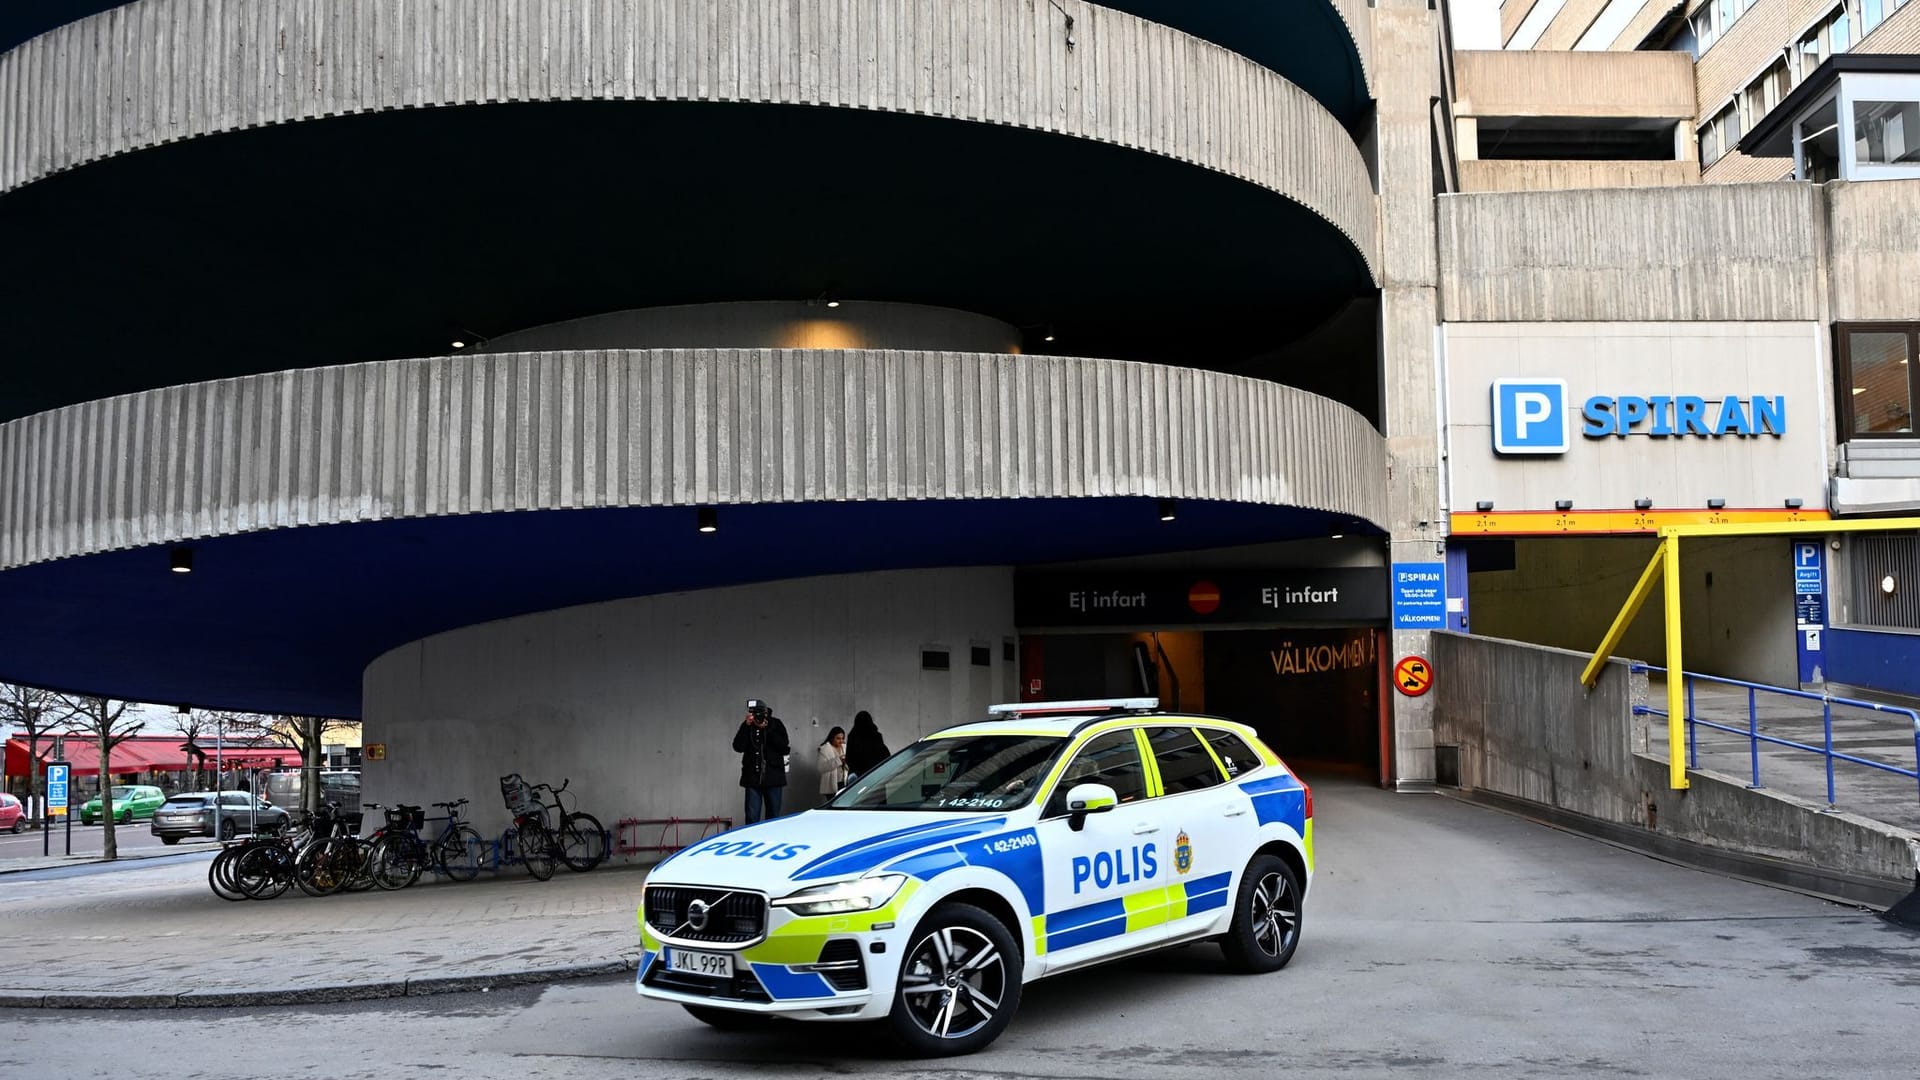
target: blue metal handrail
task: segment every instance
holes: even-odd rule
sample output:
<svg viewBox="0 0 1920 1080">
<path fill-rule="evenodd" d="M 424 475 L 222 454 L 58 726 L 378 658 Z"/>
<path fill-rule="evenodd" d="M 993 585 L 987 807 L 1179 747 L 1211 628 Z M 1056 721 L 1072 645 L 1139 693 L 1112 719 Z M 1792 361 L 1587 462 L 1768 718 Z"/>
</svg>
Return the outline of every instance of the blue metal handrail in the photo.
<svg viewBox="0 0 1920 1080">
<path fill-rule="evenodd" d="M 1827 802 L 1830 807 L 1836 805 L 1835 761 L 1842 761 L 1888 772 L 1920 782 L 1920 711 L 1879 703 L 1696 673 L 1682 673 L 1686 695 L 1688 759 L 1690 769 L 1699 766 L 1695 725 L 1748 738 L 1750 744 L 1751 788 L 1761 788 L 1759 744 L 1766 743 L 1819 754 L 1825 758 Z M 1914 730 L 1915 768 L 1910 770 L 1834 750 L 1833 743 L 1833 707 L 1837 705 L 1907 718 Z M 1819 747 L 1758 732 L 1757 697 L 1762 692 L 1784 697 L 1822 703 L 1824 745 Z M 1749 724 L 1744 730 L 1697 717 L 1694 689 L 1697 682 L 1704 682 L 1747 689 Z M 1637 662 L 1629 666 L 1632 673 L 1668 675 L 1668 669 Z M 1635 705 L 1634 714 L 1667 717 L 1667 711 L 1648 705 Z"/>
</svg>

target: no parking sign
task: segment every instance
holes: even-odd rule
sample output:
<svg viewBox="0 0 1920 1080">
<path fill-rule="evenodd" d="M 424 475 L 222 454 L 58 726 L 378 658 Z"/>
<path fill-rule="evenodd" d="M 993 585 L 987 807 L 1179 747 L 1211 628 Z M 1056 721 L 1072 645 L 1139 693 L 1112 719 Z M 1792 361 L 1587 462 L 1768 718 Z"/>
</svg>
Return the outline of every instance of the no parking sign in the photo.
<svg viewBox="0 0 1920 1080">
<path fill-rule="evenodd" d="M 1399 660 L 1395 667 L 1393 675 L 1395 688 L 1402 694 L 1409 697 L 1420 697 L 1431 689 L 1433 681 L 1433 670 L 1426 658 L 1416 655 L 1410 655 Z"/>
</svg>

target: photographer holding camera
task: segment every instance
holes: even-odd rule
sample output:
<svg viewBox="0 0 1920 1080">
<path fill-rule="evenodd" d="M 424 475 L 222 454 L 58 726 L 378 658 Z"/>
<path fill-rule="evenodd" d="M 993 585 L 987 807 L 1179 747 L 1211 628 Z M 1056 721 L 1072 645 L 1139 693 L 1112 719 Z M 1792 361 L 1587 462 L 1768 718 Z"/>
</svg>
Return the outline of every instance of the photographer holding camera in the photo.
<svg viewBox="0 0 1920 1080">
<path fill-rule="evenodd" d="M 741 785 L 745 790 L 745 825 L 780 815 L 784 788 L 787 783 L 787 760 L 791 748 L 786 727 L 764 700 L 751 699 L 747 702 L 746 715 L 733 739 L 732 748 L 741 754 Z"/>
</svg>

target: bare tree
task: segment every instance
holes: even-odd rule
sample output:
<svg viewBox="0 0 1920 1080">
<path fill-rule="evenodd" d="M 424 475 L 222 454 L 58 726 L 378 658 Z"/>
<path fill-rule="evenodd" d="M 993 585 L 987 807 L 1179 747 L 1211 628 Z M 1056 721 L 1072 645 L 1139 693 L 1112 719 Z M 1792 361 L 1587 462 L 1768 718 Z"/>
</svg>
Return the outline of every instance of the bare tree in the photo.
<svg viewBox="0 0 1920 1080">
<path fill-rule="evenodd" d="M 127 718 L 128 702 L 93 696 L 76 696 L 65 699 L 68 706 L 67 721 L 76 732 L 94 737 L 98 741 L 103 830 L 103 855 L 106 860 L 117 859 L 117 845 L 112 797 L 111 756 L 113 749 L 143 728 L 146 721 L 137 714 Z"/>
<path fill-rule="evenodd" d="M 325 753 L 325 734 L 353 726 L 354 721 L 308 716 L 282 715 L 275 717 L 276 725 L 300 752 L 303 761 L 302 794 L 303 809 L 309 814 L 317 812 L 321 801 L 319 775 Z"/>
<path fill-rule="evenodd" d="M 38 756 L 38 744 L 42 735 L 50 733 L 61 726 L 70 711 L 68 703 L 54 692 L 10 684 L 0 684 L 0 723 L 22 730 L 27 737 L 29 757 L 29 796 L 36 797 L 42 795 L 42 766 Z"/>
<path fill-rule="evenodd" d="M 206 779 L 208 761 L 212 755 L 207 745 L 203 744 L 203 737 L 216 731 L 218 719 L 215 713 L 188 710 L 174 714 L 175 725 L 184 738 L 183 749 L 187 754 L 192 771 L 192 790 L 199 791 Z"/>
</svg>

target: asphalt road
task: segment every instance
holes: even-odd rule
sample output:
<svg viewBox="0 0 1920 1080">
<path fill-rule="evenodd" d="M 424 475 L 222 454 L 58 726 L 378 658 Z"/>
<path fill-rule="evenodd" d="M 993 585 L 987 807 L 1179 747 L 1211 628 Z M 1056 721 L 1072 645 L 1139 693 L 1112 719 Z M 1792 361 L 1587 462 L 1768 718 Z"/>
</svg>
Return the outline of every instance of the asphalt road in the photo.
<svg viewBox="0 0 1920 1080">
<path fill-rule="evenodd" d="M 171 848 L 165 848 L 160 839 L 152 835 L 149 822 L 143 820 L 115 827 L 117 847 L 121 854 L 151 850 L 185 850 L 196 844 L 212 845 L 214 841 L 185 840 Z M 41 855 L 42 837 L 38 830 L 31 829 L 18 835 L 0 832 L 0 863 L 13 859 L 35 857 Z M 72 827 L 72 853 L 76 855 L 99 854 L 102 850 L 104 825 L 82 826 L 76 819 Z M 67 834 L 65 826 L 55 825 L 50 840 L 50 853 L 60 855 L 66 852 Z"/>
<path fill-rule="evenodd" d="M 1913 1078 L 1913 1018 L 1920 1015 L 1920 936 L 1891 927 L 1868 913 L 1670 865 L 1446 798 L 1401 796 L 1330 784 L 1315 789 L 1320 867 L 1297 960 L 1278 975 L 1239 978 L 1222 972 L 1216 949 L 1204 945 L 1033 984 L 1008 1034 L 982 1055 L 941 1064 L 895 1062 L 863 1027 L 793 1025 L 750 1035 L 711 1032 L 670 1006 L 638 999 L 624 977 L 477 994 L 313 1007 L 101 1013 L 22 1010 L 6 1015 L 0 1078 L 107 1074 L 130 1078 L 459 1076 L 465 1078 L 906 1077 L 1155 1080 L 1164 1077 L 1584 1076 L 1688 1077 L 1692 1080 L 1828 1077 Z"/>
</svg>

